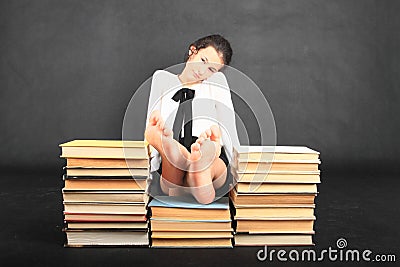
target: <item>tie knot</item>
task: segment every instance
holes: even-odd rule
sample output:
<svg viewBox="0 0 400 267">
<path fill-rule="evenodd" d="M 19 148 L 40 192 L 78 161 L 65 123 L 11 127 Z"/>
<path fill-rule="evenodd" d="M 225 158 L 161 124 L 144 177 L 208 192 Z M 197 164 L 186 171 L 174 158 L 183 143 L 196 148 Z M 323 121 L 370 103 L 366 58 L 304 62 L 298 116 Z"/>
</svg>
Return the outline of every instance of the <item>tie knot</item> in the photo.
<svg viewBox="0 0 400 267">
<path fill-rule="evenodd" d="M 182 103 L 185 101 L 189 100 L 194 98 L 195 92 L 196 91 L 188 88 L 182 88 L 176 92 L 172 98 L 174 101 Z"/>
</svg>

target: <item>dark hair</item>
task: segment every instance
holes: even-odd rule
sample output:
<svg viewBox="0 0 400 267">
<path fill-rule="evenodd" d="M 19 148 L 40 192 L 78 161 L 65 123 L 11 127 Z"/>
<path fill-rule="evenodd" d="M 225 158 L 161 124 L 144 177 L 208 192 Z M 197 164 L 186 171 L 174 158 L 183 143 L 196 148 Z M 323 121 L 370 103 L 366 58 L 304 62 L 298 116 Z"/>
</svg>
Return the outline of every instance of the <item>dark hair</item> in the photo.
<svg viewBox="0 0 400 267">
<path fill-rule="evenodd" d="M 222 59 L 225 65 L 229 65 L 233 53 L 230 44 L 225 38 L 218 34 L 213 34 L 215 35 L 211 35 L 201 38 L 189 45 L 189 50 L 191 46 L 195 47 L 197 51 L 204 48 L 211 46 L 220 54 L 222 55 Z M 185 61 L 187 61 L 189 57 L 188 50 L 185 55 Z"/>
</svg>

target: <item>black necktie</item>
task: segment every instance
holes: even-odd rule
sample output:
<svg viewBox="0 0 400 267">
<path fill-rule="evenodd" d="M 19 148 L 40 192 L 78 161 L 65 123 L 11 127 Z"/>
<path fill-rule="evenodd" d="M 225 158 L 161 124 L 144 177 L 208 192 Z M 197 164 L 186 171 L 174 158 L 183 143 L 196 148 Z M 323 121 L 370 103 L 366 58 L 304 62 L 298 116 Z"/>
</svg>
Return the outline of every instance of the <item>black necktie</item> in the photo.
<svg viewBox="0 0 400 267">
<path fill-rule="evenodd" d="M 181 137 L 181 130 L 184 122 L 184 138 L 183 142 L 185 147 L 189 147 L 191 145 L 192 137 L 192 103 L 195 93 L 195 91 L 188 88 L 182 88 L 176 92 L 172 98 L 175 101 L 180 103 L 177 112 L 173 126 L 174 139 L 178 141 Z"/>
</svg>

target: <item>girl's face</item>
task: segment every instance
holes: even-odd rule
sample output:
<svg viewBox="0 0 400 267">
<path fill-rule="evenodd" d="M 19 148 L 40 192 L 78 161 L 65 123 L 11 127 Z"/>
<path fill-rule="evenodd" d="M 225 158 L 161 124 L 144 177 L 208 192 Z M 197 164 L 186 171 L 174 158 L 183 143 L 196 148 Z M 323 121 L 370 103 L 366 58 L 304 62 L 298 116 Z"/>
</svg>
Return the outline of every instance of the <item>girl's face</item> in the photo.
<svg viewBox="0 0 400 267">
<path fill-rule="evenodd" d="M 210 46 L 198 50 L 192 45 L 189 52 L 189 57 L 185 66 L 186 78 L 192 82 L 199 82 L 204 80 L 208 78 L 213 74 L 217 72 L 224 66 L 223 61 L 214 47 Z"/>
</svg>

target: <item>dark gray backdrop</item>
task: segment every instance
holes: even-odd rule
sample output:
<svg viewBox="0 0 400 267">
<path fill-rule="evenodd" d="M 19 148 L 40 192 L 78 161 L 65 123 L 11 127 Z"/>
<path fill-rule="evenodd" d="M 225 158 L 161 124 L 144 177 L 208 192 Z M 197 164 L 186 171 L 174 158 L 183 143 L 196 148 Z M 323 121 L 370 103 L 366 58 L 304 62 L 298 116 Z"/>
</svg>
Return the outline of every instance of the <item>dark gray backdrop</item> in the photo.
<svg viewBox="0 0 400 267">
<path fill-rule="evenodd" d="M 61 171 L 64 161 L 59 158 L 60 150 L 57 144 L 74 139 L 120 139 L 123 115 L 131 97 L 140 84 L 150 77 L 154 71 L 183 61 L 183 55 L 189 43 L 199 37 L 213 33 L 220 33 L 230 40 L 234 51 L 232 66 L 242 71 L 255 81 L 268 100 L 275 117 L 278 145 L 304 145 L 321 151 L 322 171 L 376 169 L 380 171 L 398 170 L 399 160 L 397 156 L 399 151 L 400 77 L 400 1 L 374 1 L 350 0 L 336 1 L 155 1 L 1 1 L 0 3 L 0 114 L 1 132 L 0 167 L 12 170 L 27 169 Z"/>
</svg>

